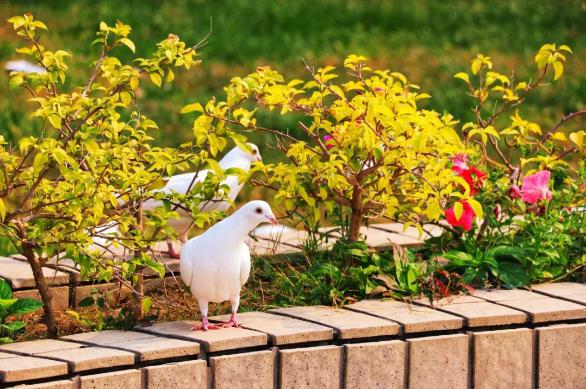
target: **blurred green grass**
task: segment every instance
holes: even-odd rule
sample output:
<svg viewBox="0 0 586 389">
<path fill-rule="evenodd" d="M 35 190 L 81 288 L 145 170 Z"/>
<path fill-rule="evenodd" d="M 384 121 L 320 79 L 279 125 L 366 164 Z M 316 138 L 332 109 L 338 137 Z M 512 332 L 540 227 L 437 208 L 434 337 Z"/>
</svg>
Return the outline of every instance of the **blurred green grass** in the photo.
<svg viewBox="0 0 586 389">
<path fill-rule="evenodd" d="M 89 63 L 97 54 L 89 45 L 101 20 L 112 23 L 119 19 L 133 27 L 132 38 L 137 45 L 137 55 L 146 55 L 153 50 L 154 44 L 173 32 L 189 43 L 196 43 L 207 34 L 213 19 L 213 30 L 208 44 L 201 52 L 203 64 L 191 71 L 179 74 L 173 86 L 165 89 L 146 88 L 141 99 L 144 110 L 153 116 L 161 128 L 160 141 L 167 145 L 177 145 L 191 137 L 191 117 L 177 113 L 182 106 L 195 100 L 205 100 L 214 95 L 222 96 L 222 86 L 233 76 L 246 74 L 259 65 L 270 64 L 291 77 L 303 76 L 301 57 L 316 65 L 339 64 L 348 53 L 360 53 L 370 58 L 375 66 L 402 72 L 434 97 L 426 103 L 428 107 L 449 112 L 462 119 L 470 119 L 470 99 L 465 95 L 462 82 L 452 78 L 453 74 L 466 68 L 469 60 L 480 51 L 494 58 L 496 69 L 515 69 L 518 77 L 532 76 L 534 52 L 544 43 L 555 42 L 569 44 L 576 52 L 569 60 L 565 77 L 556 86 L 532 96 L 523 109 L 526 115 L 547 125 L 553 123 L 563 114 L 583 107 L 586 93 L 586 2 L 578 0 L 448 1 L 300 0 L 222 0 L 214 1 L 194 0 L 160 1 L 151 0 L 99 1 L 26 0 L 22 1 L 5 1 L 0 4 L 0 19 L 5 20 L 12 15 L 31 12 L 50 27 L 43 40 L 47 47 L 68 49 L 75 56 L 71 63 L 73 84 L 87 77 Z M 37 131 L 38 127 L 26 116 L 31 107 L 19 91 L 9 91 L 7 72 L 0 73 L 0 133 L 13 139 Z M 18 39 L 5 22 L 0 28 L 0 61 L 18 58 L 14 50 L 19 44 Z M 263 119 L 280 128 L 295 130 L 295 121 L 264 114 Z M 265 134 L 252 137 L 259 143 L 271 142 Z"/>
</svg>

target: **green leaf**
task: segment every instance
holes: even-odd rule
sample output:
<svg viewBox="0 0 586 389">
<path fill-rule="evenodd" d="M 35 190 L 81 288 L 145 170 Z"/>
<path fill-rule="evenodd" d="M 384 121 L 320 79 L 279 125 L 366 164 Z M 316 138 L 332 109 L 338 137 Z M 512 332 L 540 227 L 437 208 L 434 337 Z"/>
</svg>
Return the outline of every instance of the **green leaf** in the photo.
<svg viewBox="0 0 586 389">
<path fill-rule="evenodd" d="M 0 299 L 11 299 L 12 297 L 12 290 L 10 286 L 6 280 L 0 278 Z"/>
<path fill-rule="evenodd" d="M 135 49 L 135 45 L 130 39 L 126 38 L 120 38 L 118 41 L 126 46 L 134 53 L 135 53 L 136 47 Z"/>
<path fill-rule="evenodd" d="M 3 199 L 0 198 L 0 221 L 2 221 L 5 219 L 6 215 L 6 207 L 4 202 Z"/>
<path fill-rule="evenodd" d="M 149 297 L 144 297 L 142 300 L 142 306 L 144 314 L 146 314 L 150 311 L 152 304 L 152 299 Z"/>
<path fill-rule="evenodd" d="M 554 71 L 554 80 L 557 80 L 562 76 L 563 72 L 563 63 L 558 61 L 553 63 Z"/>
<path fill-rule="evenodd" d="M 456 74 L 455 73 L 454 78 L 460 79 L 466 82 L 466 83 L 470 83 L 470 80 L 468 74 L 463 72 L 460 72 Z"/>
<path fill-rule="evenodd" d="M 14 298 L 10 298 L 6 299 L 0 299 L 0 309 L 9 309 L 12 305 L 16 303 L 18 299 Z"/>
<path fill-rule="evenodd" d="M 203 106 L 199 103 L 192 103 L 194 104 L 189 104 L 184 106 L 181 110 L 180 113 L 183 114 L 195 111 L 200 112 L 204 112 Z"/>
<path fill-rule="evenodd" d="M 0 345 L 4 344 L 8 344 L 13 342 L 12 339 L 11 339 L 7 337 L 0 337 Z"/>
<path fill-rule="evenodd" d="M 531 280 L 528 269 L 527 269 L 517 262 L 506 261 L 498 262 L 498 277 L 503 283 L 512 287 L 519 287 L 524 286 L 530 284 Z"/>
<path fill-rule="evenodd" d="M 151 81 L 156 85 L 160 87 L 162 83 L 162 78 L 160 74 L 156 73 L 151 73 L 150 76 Z"/>
<path fill-rule="evenodd" d="M 0 324 L 0 328 L 11 333 L 18 331 L 25 327 L 25 323 L 21 321 L 14 321 L 4 324 Z"/>
<path fill-rule="evenodd" d="M 90 296 L 88 296 L 80 301 L 78 304 L 79 307 L 86 307 L 93 306 L 95 302 L 94 298 Z"/>
<path fill-rule="evenodd" d="M 40 301 L 30 298 L 21 298 L 16 301 L 16 303 L 9 308 L 9 313 L 14 314 L 24 314 L 28 313 L 33 312 L 42 307 L 44 305 Z"/>
</svg>

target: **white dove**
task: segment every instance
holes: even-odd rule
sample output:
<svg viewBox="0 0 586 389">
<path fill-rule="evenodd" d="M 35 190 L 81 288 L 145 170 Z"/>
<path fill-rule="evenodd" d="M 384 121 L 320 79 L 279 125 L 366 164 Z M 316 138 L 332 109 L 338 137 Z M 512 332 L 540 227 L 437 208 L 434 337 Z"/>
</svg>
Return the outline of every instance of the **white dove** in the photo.
<svg viewBox="0 0 586 389">
<path fill-rule="evenodd" d="M 253 162 L 262 161 L 258 147 L 255 144 L 247 143 L 251 150 L 250 152 L 244 150 L 237 146 L 228 152 L 219 162 L 219 166 L 224 170 L 231 168 L 239 168 L 245 171 L 249 170 Z M 186 173 L 169 177 L 165 186 L 157 191 L 168 193 L 174 192 L 184 194 L 198 182 L 202 182 L 211 170 L 203 170 L 198 172 Z M 200 204 L 200 210 L 205 211 L 225 211 L 235 199 L 245 182 L 239 182 L 238 176 L 230 175 L 225 178 L 220 185 L 227 185 L 230 189 L 226 196 L 222 196 L 223 200 L 215 199 Z M 169 225 L 177 231 L 180 241 L 184 244 L 187 240 L 187 236 L 192 220 L 191 216 L 182 209 L 178 209 L 179 219 L 169 219 Z M 118 234 L 118 227 L 116 223 L 110 223 L 100 227 L 100 236 L 112 236 Z M 144 211 L 152 210 L 163 205 L 161 201 L 155 200 L 150 200 L 144 203 L 143 208 Z M 170 239 L 167 243 L 169 255 L 174 258 L 179 258 L 179 254 L 175 250 Z M 101 238 L 97 236 L 92 239 L 101 246 L 108 246 L 107 238 Z"/>
<path fill-rule="evenodd" d="M 277 220 L 273 214 L 269 204 L 263 201 L 255 200 L 247 203 L 230 216 L 214 225 L 204 233 L 191 239 L 182 247 L 180 257 L 180 271 L 182 280 L 190 289 L 198 304 L 202 318 L 202 325 L 192 327 L 194 331 L 200 329 L 205 331 L 222 327 L 239 326 L 236 316 L 239 304 L 241 287 L 245 284 L 249 276 L 251 268 L 251 259 L 249 247 L 245 243 L 248 237 L 248 233 L 258 225 L 265 222 L 277 225 Z M 208 323 L 208 302 L 218 303 L 230 300 L 232 313 L 229 321 L 219 326 Z"/>
</svg>

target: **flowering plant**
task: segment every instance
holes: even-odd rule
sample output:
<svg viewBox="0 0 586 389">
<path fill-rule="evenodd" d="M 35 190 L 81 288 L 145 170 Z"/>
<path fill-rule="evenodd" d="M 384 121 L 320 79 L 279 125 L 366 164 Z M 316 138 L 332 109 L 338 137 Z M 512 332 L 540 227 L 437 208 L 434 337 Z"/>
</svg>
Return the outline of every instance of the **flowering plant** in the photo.
<svg viewBox="0 0 586 389">
<path fill-rule="evenodd" d="M 544 85 L 544 81 L 553 74 L 553 81 L 558 80 L 563 73 L 566 56 L 572 50 L 567 46 L 543 45 L 536 56 L 537 75 L 533 80 L 519 81 L 494 71 L 491 58 L 481 55 L 471 61 L 471 74 L 459 73 L 454 76 L 464 81 L 475 102 L 474 110 L 476 121 L 463 124 L 461 129 L 468 154 L 457 154 L 452 157 L 452 170 L 466 182 L 460 190 L 465 193 L 454 198 L 445 211 L 445 226 L 452 233 L 429 243 L 441 251 L 449 262 L 447 268 L 462 272 L 466 282 L 501 284 L 519 286 L 536 281 L 556 279 L 570 275 L 583 278 L 586 259 L 583 249 L 586 230 L 586 180 L 584 131 L 562 132 L 560 127 L 570 120 L 586 114 L 584 109 L 565 115 L 547 131 L 541 125 L 522 117 L 520 106 L 531 92 Z M 511 111 L 509 120 L 504 116 Z"/>
</svg>

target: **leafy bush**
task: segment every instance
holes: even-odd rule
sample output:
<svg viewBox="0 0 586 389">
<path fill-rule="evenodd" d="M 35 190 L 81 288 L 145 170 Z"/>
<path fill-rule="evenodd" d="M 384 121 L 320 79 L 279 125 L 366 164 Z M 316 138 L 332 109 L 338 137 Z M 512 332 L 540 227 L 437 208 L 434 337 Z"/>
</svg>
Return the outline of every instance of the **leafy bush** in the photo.
<svg viewBox="0 0 586 389">
<path fill-rule="evenodd" d="M 430 96 L 425 93 L 420 93 L 417 86 L 410 84 L 403 74 L 386 70 L 374 70 L 367 66 L 364 57 L 350 55 L 343 64 L 349 76 L 343 78 L 330 66 L 315 70 L 307 65 L 310 81 L 288 80 L 270 67 L 260 67 L 253 73 L 245 77 L 234 77 L 226 89 L 226 101 L 211 100 L 204 106 L 196 103 L 192 108 L 201 113 L 195 124 L 196 129 L 221 131 L 239 127 L 250 130 L 274 134 L 278 139 L 278 146 L 290 162 L 261 166 L 262 177 L 254 182 L 275 191 L 275 201 L 284 205 L 287 211 L 301 213 L 308 224 L 314 227 L 319 223 L 323 209 L 332 213 L 337 206 L 347 223 L 343 233 L 350 241 L 359 241 L 360 228 L 368 218 L 377 217 L 400 218 L 408 224 L 418 225 L 424 218 L 437 221 L 442 215 L 441 204 L 452 191 L 452 182 L 459 180 L 450 170 L 450 156 L 463 148 L 454 127 L 453 116 L 419 108 L 417 102 Z M 291 115 L 298 119 L 298 126 L 304 138 L 296 138 L 287 131 L 266 127 L 258 123 L 256 115 L 258 109 L 278 110 L 282 115 Z"/>
<path fill-rule="evenodd" d="M 137 317 L 142 317 L 142 273 L 147 267 L 162 275 L 165 268 L 153 258 L 151 247 L 153 241 L 173 237 L 175 232 L 168 224 L 169 218 L 175 218 L 179 207 L 193 214 L 197 225 L 202 226 L 216 219 L 219 213 L 199 212 L 199 203 L 215 197 L 224 173 L 212 174 L 187 195 L 156 193 L 152 190 L 160 186 L 163 177 L 185 169 L 197 172 L 208 166 L 218 166 L 212 159 L 223 149 L 227 142 L 223 135 L 200 137 L 176 149 L 160 147 L 152 143 L 157 124 L 146 116 L 137 101 L 140 86 L 146 78 L 158 87 L 172 82 L 177 68 L 189 68 L 198 63 L 196 47 L 189 47 L 173 33 L 158 44 L 154 53 L 147 58 L 136 58 L 131 64 L 122 62 L 115 54 L 121 50 L 135 51 L 135 45 L 129 38 L 131 27 L 119 21 L 113 27 L 101 22 L 93 44 L 99 49 L 97 60 L 93 63 L 86 84 L 71 87 L 65 83 L 69 69 L 66 63 L 71 54 L 63 50 L 50 51 L 40 43 L 41 32 L 47 29 L 44 23 L 27 14 L 8 20 L 26 45 L 17 50 L 33 60 L 45 70 L 39 73 L 11 72 L 10 85 L 28 93 L 35 108 L 32 117 L 41 123 L 43 130 L 40 135 L 21 138 L 17 146 L 0 139 L 0 230 L 29 261 L 44 304 L 49 335 L 56 336 L 57 328 L 51 303 L 51 293 L 40 267 L 54 257 L 68 256 L 79 264 L 84 277 L 92 276 L 99 281 L 108 281 L 114 278 L 135 290 Z M 141 205 L 154 197 L 164 204 L 145 216 Z M 121 263 L 110 255 L 113 249 L 121 249 L 129 258 Z M 104 234 L 99 231 L 110 225 L 116 225 L 120 234 Z"/>
<path fill-rule="evenodd" d="M 31 298 L 13 298 L 12 290 L 8 282 L 0 278 L 0 344 L 6 343 L 10 343 L 14 334 L 24 329 L 25 325 L 24 321 L 13 320 L 16 316 L 32 312 L 42 307 L 43 303 Z"/>
<path fill-rule="evenodd" d="M 453 156 L 453 171 L 467 182 L 460 189 L 474 197 L 474 205 L 467 200 L 456 199 L 446 211 L 446 220 L 453 228 L 450 235 L 429 243 L 433 250 L 457 249 L 441 255 L 452 262 L 446 268 L 462 273 L 465 281 L 480 284 L 519 286 L 545 280 L 557 280 L 570 275 L 584 279 L 586 260 L 584 237 L 586 230 L 586 172 L 584 154 L 586 143 L 584 131 L 564 132 L 561 127 L 572 119 L 586 114 L 585 108 L 565 115 L 552 127 L 546 130 L 538 123 L 527 120 L 522 116 L 521 106 L 533 91 L 559 79 L 563 74 L 567 55 L 573 51 L 567 46 L 543 45 L 535 57 L 537 73 L 534 79 L 519 80 L 495 71 L 490 58 L 480 55 L 471 62 L 470 73 L 459 73 L 454 76 L 466 82 L 469 95 L 475 99 L 474 111 L 478 120 L 464 124 L 462 128 L 469 155 L 463 154 Z M 509 120 L 504 119 L 507 112 L 511 113 Z"/>
</svg>

